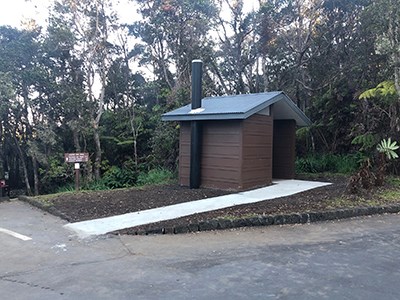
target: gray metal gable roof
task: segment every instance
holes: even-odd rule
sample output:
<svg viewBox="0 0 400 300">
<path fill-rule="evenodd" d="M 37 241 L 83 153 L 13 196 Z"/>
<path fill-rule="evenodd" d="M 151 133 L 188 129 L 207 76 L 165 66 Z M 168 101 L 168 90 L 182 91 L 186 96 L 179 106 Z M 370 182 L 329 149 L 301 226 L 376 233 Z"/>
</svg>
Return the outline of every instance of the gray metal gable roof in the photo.
<svg viewBox="0 0 400 300">
<path fill-rule="evenodd" d="M 182 107 L 162 115 L 162 121 L 183 121 L 206 120 L 219 120 L 238 119 L 236 120 L 246 119 L 252 115 L 278 102 L 277 106 L 278 112 L 277 117 L 280 119 L 294 119 L 299 126 L 308 126 L 311 122 L 304 114 L 283 92 L 278 91 L 276 92 L 271 92 L 252 94 L 248 94 L 202 98 L 202 108 L 191 110 L 191 103 Z"/>
</svg>

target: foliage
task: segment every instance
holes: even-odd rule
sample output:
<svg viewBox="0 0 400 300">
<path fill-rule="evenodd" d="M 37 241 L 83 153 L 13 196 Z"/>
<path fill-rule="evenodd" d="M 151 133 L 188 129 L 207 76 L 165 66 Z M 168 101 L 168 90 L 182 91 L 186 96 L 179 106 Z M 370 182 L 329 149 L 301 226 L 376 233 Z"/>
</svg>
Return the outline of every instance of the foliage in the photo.
<svg viewBox="0 0 400 300">
<path fill-rule="evenodd" d="M 106 186 L 109 188 L 113 189 L 118 188 L 129 187 L 134 185 L 136 181 L 137 175 L 135 170 L 131 168 L 120 168 L 116 166 L 113 166 L 105 172 L 102 177 L 101 182 Z"/>
<path fill-rule="evenodd" d="M 380 154 L 376 157 L 373 153 L 368 156 L 364 156 L 361 166 L 358 172 L 350 177 L 347 189 L 350 193 L 359 193 L 363 189 L 369 189 L 375 186 L 382 186 L 385 182 L 387 166 L 388 161 L 394 159 L 398 158 L 398 154 L 394 151 L 399 148 L 396 141 L 391 142 L 391 138 L 381 140 L 375 149 Z"/>
<path fill-rule="evenodd" d="M 204 96 L 277 90 L 284 90 L 313 121 L 313 126 L 298 131 L 299 153 L 304 157 L 297 160 L 297 170 L 311 172 L 327 171 L 349 173 L 357 166 L 357 160 L 361 159 L 365 171 L 371 171 L 380 181 L 382 170 L 400 170 L 400 164 L 387 164 L 387 157 L 377 154 L 375 145 L 384 137 L 400 138 L 400 91 L 399 0 L 366 0 L 348 1 L 326 0 L 280 0 L 260 1 L 260 9 L 245 11 L 246 1 L 212 0 L 193 1 L 187 0 L 136 0 L 141 20 L 124 26 L 113 11 L 113 2 L 103 0 L 83 1 L 54 0 L 50 9 L 48 26 L 42 28 L 35 26 L 19 29 L 0 25 L 0 170 L 9 171 L 12 188 L 24 185 L 27 193 L 45 193 L 73 180 L 73 169 L 62 162 L 63 152 L 90 152 L 90 160 L 82 171 L 85 188 L 111 188 L 134 185 L 141 170 L 149 170 L 160 167 L 174 171 L 177 167 L 179 124 L 161 122 L 161 114 L 190 102 L 190 86 L 191 60 L 201 58 L 204 62 Z"/>
<path fill-rule="evenodd" d="M 104 190 L 108 190 L 111 188 L 105 183 L 106 182 L 102 179 L 98 180 L 94 180 L 89 182 L 84 183 L 81 188 L 81 190 L 97 191 Z"/>
<path fill-rule="evenodd" d="M 55 193 L 62 193 L 75 192 L 76 188 L 75 185 L 76 184 L 71 182 L 69 183 L 65 183 L 62 185 L 57 186 Z"/>
<path fill-rule="evenodd" d="M 93 180 L 89 182 L 85 181 L 83 181 L 80 185 L 80 191 L 95 191 L 110 190 L 110 188 L 105 182 L 102 178 L 101 180 Z M 57 188 L 56 193 L 75 192 L 76 190 L 75 183 L 71 182 L 63 185 L 61 185 Z"/>
<path fill-rule="evenodd" d="M 157 81 L 162 81 L 170 91 L 173 97 L 182 89 L 188 88 L 190 84 L 190 64 L 193 59 L 207 56 L 211 51 L 210 47 L 211 41 L 207 39 L 207 35 L 210 29 L 211 21 L 216 12 L 214 5 L 214 1 L 208 0 L 197 1 L 185 0 L 162 1 L 146 0 L 137 0 L 138 6 L 143 19 L 129 26 L 131 34 L 142 41 L 135 46 L 134 52 L 137 56 L 141 65 L 150 66 L 152 69 Z M 174 97 L 169 101 L 175 101 Z"/>
<path fill-rule="evenodd" d="M 394 100 L 397 93 L 395 87 L 395 85 L 393 81 L 385 81 L 380 83 L 374 88 L 367 90 L 360 94 L 359 98 L 361 99 L 382 98 L 391 98 Z"/>
<path fill-rule="evenodd" d="M 400 188 L 400 177 L 392 176 L 391 175 L 388 179 L 389 184 L 395 187 L 396 188 Z"/>
<path fill-rule="evenodd" d="M 67 182 L 73 180 L 74 176 L 74 172 L 71 166 L 67 164 L 63 163 L 59 157 L 51 157 L 48 164 L 47 168 L 40 168 L 39 170 L 41 177 L 42 193 L 50 193 L 58 190 L 58 187 L 62 186 Z"/>
<path fill-rule="evenodd" d="M 386 139 L 388 140 L 384 139 L 378 144 L 377 148 L 378 152 L 384 154 L 388 160 L 395 159 L 399 157 L 395 150 L 399 149 L 399 146 L 398 146 L 396 141 L 391 142 L 391 138 Z"/>
<path fill-rule="evenodd" d="M 178 154 L 179 147 L 178 143 L 179 129 L 178 125 L 174 124 L 169 124 L 166 126 L 162 124 L 159 124 L 155 131 L 151 141 L 152 149 L 151 155 L 149 161 L 150 164 L 154 166 L 160 165 L 165 168 L 176 169 L 177 165 Z"/>
<path fill-rule="evenodd" d="M 137 185 L 140 186 L 150 185 L 161 184 L 169 183 L 174 177 L 173 173 L 167 169 L 157 168 L 158 169 L 153 169 L 147 172 L 143 172 L 139 174 L 137 182 Z"/>
<path fill-rule="evenodd" d="M 296 161 L 296 173 L 318 173 L 327 172 L 336 173 L 349 174 L 353 172 L 358 168 L 359 164 L 359 157 L 356 155 L 342 155 L 324 154 L 319 155 L 310 155 L 306 157 L 302 158 L 298 158 Z"/>
<path fill-rule="evenodd" d="M 352 141 L 353 146 L 354 145 L 358 145 L 360 146 L 359 151 L 363 152 L 364 151 L 370 151 L 376 145 L 378 138 L 376 134 L 368 133 L 366 133 L 355 137 Z"/>
</svg>

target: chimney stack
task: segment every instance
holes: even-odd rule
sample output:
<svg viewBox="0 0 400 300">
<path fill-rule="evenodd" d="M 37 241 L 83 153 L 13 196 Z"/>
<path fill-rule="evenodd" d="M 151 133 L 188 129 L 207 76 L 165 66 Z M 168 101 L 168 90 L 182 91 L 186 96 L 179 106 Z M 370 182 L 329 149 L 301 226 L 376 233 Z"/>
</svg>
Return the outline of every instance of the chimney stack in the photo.
<svg viewBox="0 0 400 300">
<path fill-rule="evenodd" d="M 195 189 L 199 188 L 201 184 L 201 158 L 202 136 L 202 127 L 200 121 L 191 121 L 191 143 L 190 154 L 191 152 L 190 161 L 190 188 Z M 192 110 L 196 109 L 201 107 L 202 89 L 202 60 L 192 60 Z"/>
<path fill-rule="evenodd" d="M 202 61 L 200 60 L 193 60 L 192 63 L 192 109 L 196 109 L 201 107 L 202 87 Z"/>
</svg>

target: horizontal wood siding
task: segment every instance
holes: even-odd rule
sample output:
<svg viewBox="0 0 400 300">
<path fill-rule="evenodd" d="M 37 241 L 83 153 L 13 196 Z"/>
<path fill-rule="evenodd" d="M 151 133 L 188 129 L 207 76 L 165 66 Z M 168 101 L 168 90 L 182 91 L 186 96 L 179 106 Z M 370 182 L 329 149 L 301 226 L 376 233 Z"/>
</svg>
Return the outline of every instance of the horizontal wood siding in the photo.
<svg viewBox="0 0 400 300">
<path fill-rule="evenodd" d="M 273 120 L 271 116 L 261 115 L 254 115 L 248 119 L 243 121 L 230 120 L 218 121 L 208 121 L 202 122 L 203 130 L 201 171 L 201 187 L 237 190 L 242 190 L 271 184 L 272 180 L 272 158 Z M 182 122 L 180 132 L 179 183 L 184 186 L 189 186 L 190 182 L 190 122 Z"/>
<path fill-rule="evenodd" d="M 201 175 L 201 186 L 204 187 L 224 189 L 238 189 L 239 184 L 240 172 L 241 129 L 239 121 L 209 121 L 207 122 L 202 122 L 203 129 L 202 150 Z M 191 131 L 190 122 L 181 122 L 180 130 L 179 155 L 179 183 L 183 186 L 190 186 L 190 139 Z"/>
<path fill-rule="evenodd" d="M 274 120 L 273 159 L 273 178 L 291 179 L 295 177 L 295 138 L 296 124 L 294 120 Z"/>
<path fill-rule="evenodd" d="M 256 114 L 243 121 L 243 150 L 241 177 L 241 189 L 247 189 L 255 187 L 269 185 L 272 181 L 272 133 L 273 121 L 271 116 L 261 115 Z"/>
<path fill-rule="evenodd" d="M 205 187 L 225 189 L 238 189 L 240 176 L 240 169 L 241 131 L 240 122 L 238 121 L 228 120 L 230 121 L 209 121 L 204 123 L 203 128 L 203 136 L 202 159 L 201 167 L 202 179 L 201 185 Z"/>
</svg>

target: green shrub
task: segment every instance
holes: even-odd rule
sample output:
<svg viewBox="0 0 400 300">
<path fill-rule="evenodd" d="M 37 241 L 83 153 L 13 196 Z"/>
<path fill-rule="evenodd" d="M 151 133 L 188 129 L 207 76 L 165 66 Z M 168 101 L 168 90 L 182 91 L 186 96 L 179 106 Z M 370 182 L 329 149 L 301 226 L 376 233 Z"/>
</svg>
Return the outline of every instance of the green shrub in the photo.
<svg viewBox="0 0 400 300">
<path fill-rule="evenodd" d="M 56 189 L 56 193 L 72 192 L 75 191 L 75 183 L 68 183 L 66 184 L 61 186 Z"/>
<path fill-rule="evenodd" d="M 82 190 L 97 191 L 105 190 L 109 190 L 111 189 L 105 182 L 103 178 L 99 180 L 94 180 L 83 184 L 80 189 Z"/>
<path fill-rule="evenodd" d="M 39 173 L 41 177 L 41 193 L 44 194 L 51 193 L 59 189 L 60 186 L 64 186 L 66 181 L 67 182 L 74 179 L 74 172 L 70 165 L 66 164 L 61 157 L 54 156 L 54 157 L 49 158 L 47 166 L 43 168 L 39 168 Z"/>
<path fill-rule="evenodd" d="M 86 181 L 85 178 L 81 177 L 80 190 L 107 190 L 112 189 L 129 187 L 134 185 L 137 177 L 135 172 L 130 169 L 124 168 L 120 168 L 116 166 L 112 166 L 105 172 L 100 180 Z M 75 183 L 71 182 L 64 185 L 58 188 L 57 192 L 75 191 Z"/>
<path fill-rule="evenodd" d="M 174 177 L 173 173 L 166 169 L 157 168 L 159 169 L 155 169 L 139 174 L 137 181 L 137 185 L 140 186 L 149 185 L 162 184 L 170 182 Z"/>
<path fill-rule="evenodd" d="M 129 187 L 134 185 L 136 181 L 137 177 L 137 175 L 135 171 L 129 168 L 120 168 L 116 166 L 112 166 L 104 173 L 102 179 L 100 180 L 102 185 L 104 185 L 107 187 L 112 189 L 119 188 Z"/>
<path fill-rule="evenodd" d="M 400 177 L 396 176 L 392 176 L 388 178 L 388 182 L 392 185 L 396 187 L 400 188 Z"/>
<path fill-rule="evenodd" d="M 106 185 L 103 179 L 99 179 L 101 180 L 86 182 L 80 182 L 80 191 L 84 190 L 91 191 L 108 190 L 111 188 L 110 187 Z M 75 191 L 75 183 L 68 183 L 64 185 L 59 187 L 56 191 L 56 193 L 73 192 Z"/>
<path fill-rule="evenodd" d="M 320 155 L 315 154 L 302 158 L 298 158 L 296 161 L 296 173 L 321 173 L 326 172 L 348 174 L 352 173 L 358 169 L 359 165 L 359 156 L 351 154 L 346 155 L 322 154 Z"/>
<path fill-rule="evenodd" d="M 83 178 L 80 186 L 80 190 L 108 190 L 112 189 L 130 187 L 135 185 L 139 186 L 163 184 L 168 183 L 174 178 L 174 173 L 168 170 L 160 168 L 151 170 L 147 172 L 142 172 L 138 177 L 136 172 L 129 168 L 120 168 L 116 166 L 112 166 L 105 172 L 100 180 L 87 182 Z M 58 188 L 56 192 L 64 192 L 75 191 L 75 184 L 71 182 Z"/>
</svg>

